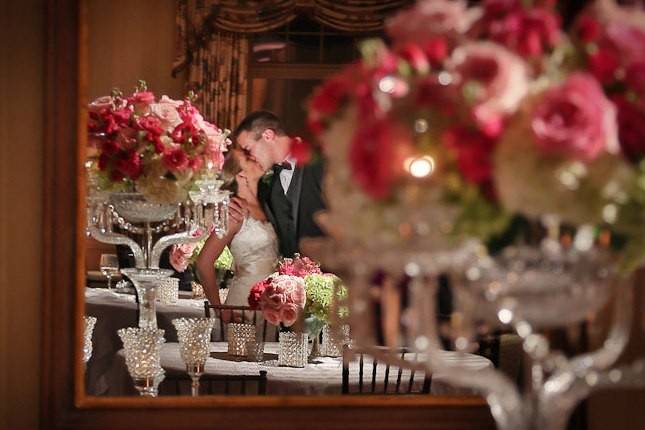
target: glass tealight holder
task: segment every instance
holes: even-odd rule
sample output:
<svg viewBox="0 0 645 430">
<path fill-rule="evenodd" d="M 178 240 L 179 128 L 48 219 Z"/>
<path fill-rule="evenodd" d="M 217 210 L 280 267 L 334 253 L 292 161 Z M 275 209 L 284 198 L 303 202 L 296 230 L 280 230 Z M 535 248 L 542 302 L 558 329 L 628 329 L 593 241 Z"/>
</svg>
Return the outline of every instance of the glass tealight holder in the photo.
<svg viewBox="0 0 645 430">
<path fill-rule="evenodd" d="M 328 325 L 325 325 L 322 330 L 322 341 L 320 351 L 322 356 L 337 357 L 341 357 L 343 352 L 343 345 L 351 343 L 349 325 L 345 324 L 336 329 L 333 328 Z"/>
<path fill-rule="evenodd" d="M 91 357 L 93 350 L 92 338 L 95 325 L 97 321 L 97 317 L 88 316 L 84 316 L 84 333 L 83 356 L 83 362 L 87 363 Z"/>
<path fill-rule="evenodd" d="M 260 342 L 254 340 L 246 342 L 246 356 L 249 361 L 258 362 L 262 362 L 264 357 L 264 342 Z"/>
<path fill-rule="evenodd" d="M 160 303 L 165 304 L 173 304 L 177 303 L 179 294 L 179 279 L 177 278 L 170 277 L 168 278 L 160 279 L 159 283 L 159 287 L 157 289 L 157 299 Z"/>
<path fill-rule="evenodd" d="M 172 322 L 177 331 L 181 357 L 186 366 L 187 372 L 191 378 L 191 393 L 193 397 L 199 395 L 199 379 L 204 371 L 204 367 L 209 355 L 211 334 L 215 321 L 213 318 L 180 318 L 172 320 Z"/>
<path fill-rule="evenodd" d="M 228 354 L 236 356 L 247 356 L 247 342 L 251 341 L 255 342 L 256 327 L 250 324 L 229 323 L 227 328 L 228 346 Z"/>
<path fill-rule="evenodd" d="M 280 332 L 279 337 L 279 345 L 278 366 L 297 367 L 305 367 L 308 361 L 308 333 Z"/>
<path fill-rule="evenodd" d="M 158 393 L 158 385 L 164 378 L 164 372 L 160 364 L 160 352 L 162 344 L 165 342 L 164 336 L 164 330 L 147 328 L 134 328 L 130 327 L 121 329 L 117 332 L 123 343 L 127 368 L 129 373 L 133 380 L 135 387 L 141 396 L 156 397 Z"/>
</svg>

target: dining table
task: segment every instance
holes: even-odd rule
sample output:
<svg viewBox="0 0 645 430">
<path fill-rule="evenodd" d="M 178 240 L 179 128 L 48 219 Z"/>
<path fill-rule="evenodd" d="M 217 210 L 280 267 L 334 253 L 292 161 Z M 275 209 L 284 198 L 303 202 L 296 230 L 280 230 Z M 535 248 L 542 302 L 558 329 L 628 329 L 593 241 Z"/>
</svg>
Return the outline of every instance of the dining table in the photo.
<svg viewBox="0 0 645 430">
<path fill-rule="evenodd" d="M 343 359 L 339 357 L 313 357 L 303 368 L 278 366 L 279 342 L 265 342 L 264 347 L 264 355 L 261 361 L 249 361 L 245 357 L 229 354 L 227 342 L 211 342 L 210 353 L 204 368 L 204 375 L 234 376 L 239 375 L 258 375 L 260 371 L 267 371 L 266 395 L 337 395 L 342 393 L 342 379 Z M 124 351 L 120 350 L 110 372 L 111 385 L 107 395 L 124 396 L 137 394 L 127 370 Z M 463 367 L 476 371 L 493 368 L 493 363 L 485 357 L 473 354 L 444 351 L 442 358 L 450 365 Z M 161 365 L 168 376 L 186 374 L 186 368 L 181 358 L 179 344 L 171 342 L 163 345 L 160 352 Z M 433 373 L 431 378 L 430 395 L 477 395 L 472 389 L 451 385 L 442 373 Z M 380 363 L 377 368 L 375 393 L 392 394 L 396 388 L 395 381 L 399 370 L 396 366 L 386 367 Z M 350 392 L 356 391 L 359 384 L 359 359 L 355 357 L 348 363 Z M 369 357 L 364 357 L 363 364 L 368 380 L 364 385 L 369 385 L 371 381 L 372 362 Z M 424 372 L 417 369 L 414 379 L 415 391 L 419 390 L 424 381 Z M 412 370 L 403 367 L 401 374 L 401 381 L 409 381 Z M 386 368 L 391 382 L 386 387 L 384 383 Z M 189 395 L 188 390 L 173 394 Z"/>
<path fill-rule="evenodd" d="M 133 288 L 116 289 L 98 288 L 85 288 L 85 315 L 97 318 L 92 338 L 93 351 L 91 357 L 86 366 L 86 387 L 88 395 L 102 395 L 108 391 L 110 383 L 106 375 L 115 360 L 117 351 L 122 348 L 122 343 L 117 333 L 119 329 L 129 327 L 138 327 L 138 307 Z M 204 298 L 192 299 L 192 292 L 184 291 L 179 291 L 177 302 L 172 304 L 156 303 L 157 326 L 164 331 L 164 337 L 167 342 L 177 342 L 177 333 L 172 323 L 173 319 L 183 317 L 205 317 Z M 214 335 L 220 334 L 219 325 L 219 320 L 215 320 L 217 330 L 213 330 Z"/>
</svg>

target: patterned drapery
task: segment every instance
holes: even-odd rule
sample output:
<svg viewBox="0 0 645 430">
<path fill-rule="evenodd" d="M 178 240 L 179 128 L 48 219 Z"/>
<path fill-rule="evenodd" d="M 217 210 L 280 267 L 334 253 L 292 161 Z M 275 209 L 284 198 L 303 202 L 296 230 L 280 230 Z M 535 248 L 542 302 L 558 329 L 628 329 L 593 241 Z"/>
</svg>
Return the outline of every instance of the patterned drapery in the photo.
<svg viewBox="0 0 645 430">
<path fill-rule="evenodd" d="M 325 25 L 342 31 L 359 32 L 372 32 L 382 29 L 385 17 L 398 9 L 409 4 L 414 0 L 182 0 L 178 0 L 177 31 L 178 38 L 177 55 L 173 68 L 173 75 L 188 69 L 189 88 L 198 91 L 199 97 L 197 103 L 207 118 L 222 127 L 233 128 L 246 113 L 247 90 L 248 34 L 269 31 L 284 25 L 295 18 L 298 10 L 308 11 L 312 18 Z"/>
</svg>

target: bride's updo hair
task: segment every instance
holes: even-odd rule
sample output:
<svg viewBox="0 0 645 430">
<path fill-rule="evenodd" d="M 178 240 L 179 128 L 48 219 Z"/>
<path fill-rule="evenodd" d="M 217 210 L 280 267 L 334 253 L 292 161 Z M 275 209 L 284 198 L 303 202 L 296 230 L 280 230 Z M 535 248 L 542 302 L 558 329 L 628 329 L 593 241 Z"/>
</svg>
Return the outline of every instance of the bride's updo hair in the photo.
<svg viewBox="0 0 645 430">
<path fill-rule="evenodd" d="M 238 184 L 236 178 L 236 176 L 242 169 L 238 159 L 239 154 L 233 154 L 240 149 L 232 148 L 228 153 L 225 159 L 222 169 L 222 179 L 224 180 L 224 184 L 222 185 L 221 189 L 229 191 L 234 195 L 238 193 Z"/>
</svg>

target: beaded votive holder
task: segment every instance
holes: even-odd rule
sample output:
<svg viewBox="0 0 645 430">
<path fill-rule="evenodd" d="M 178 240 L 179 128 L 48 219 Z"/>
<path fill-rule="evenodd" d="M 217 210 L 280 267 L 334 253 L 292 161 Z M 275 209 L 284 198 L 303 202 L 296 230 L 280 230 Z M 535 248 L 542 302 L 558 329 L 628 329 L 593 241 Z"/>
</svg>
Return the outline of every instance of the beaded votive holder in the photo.
<svg viewBox="0 0 645 430">
<path fill-rule="evenodd" d="M 279 335 L 279 345 L 278 366 L 297 367 L 305 367 L 308 361 L 308 333 L 280 332 Z"/>
<path fill-rule="evenodd" d="M 204 299 L 205 295 L 203 287 L 200 283 L 196 282 L 191 282 L 192 298 L 195 299 Z"/>
<path fill-rule="evenodd" d="M 323 326 L 322 333 L 322 340 L 320 348 L 320 356 L 337 357 L 341 357 L 343 352 L 343 345 L 351 343 L 349 325 L 345 324 L 338 329 L 333 329 L 328 325 Z"/>
<path fill-rule="evenodd" d="M 228 354 L 236 356 L 247 356 L 247 343 L 251 341 L 255 342 L 255 337 L 256 329 L 255 325 L 235 323 L 229 323 L 227 328 L 228 348 Z"/>
<path fill-rule="evenodd" d="M 159 281 L 159 286 L 157 289 L 157 299 L 160 303 L 165 304 L 173 304 L 177 303 L 179 294 L 179 278 L 164 278 Z"/>
<path fill-rule="evenodd" d="M 258 342 L 254 340 L 246 342 L 246 356 L 249 361 L 258 362 L 262 362 L 264 355 L 264 342 Z"/>
</svg>

